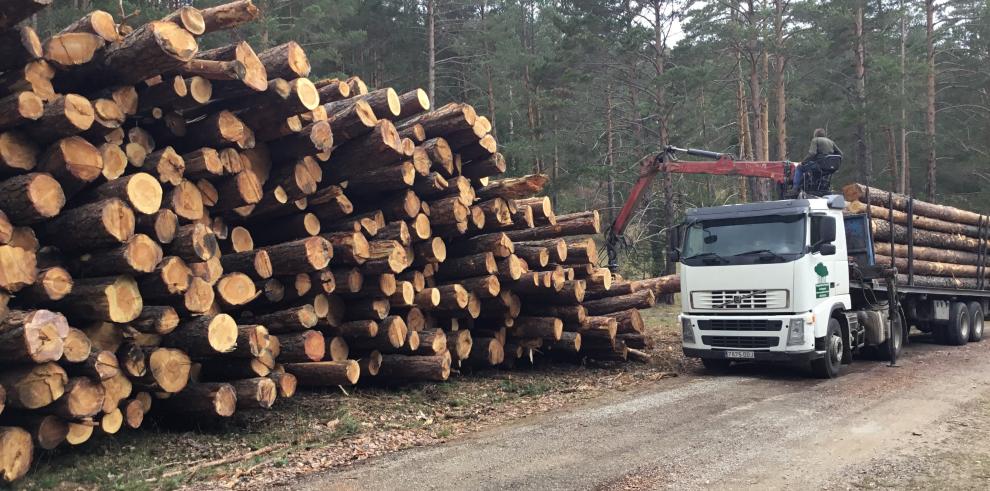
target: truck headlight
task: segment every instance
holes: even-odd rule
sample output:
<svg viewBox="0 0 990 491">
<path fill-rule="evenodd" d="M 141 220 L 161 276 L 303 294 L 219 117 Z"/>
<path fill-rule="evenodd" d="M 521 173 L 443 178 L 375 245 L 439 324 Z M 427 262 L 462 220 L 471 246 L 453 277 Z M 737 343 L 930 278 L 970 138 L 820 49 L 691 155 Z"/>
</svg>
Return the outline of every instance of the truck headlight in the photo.
<svg viewBox="0 0 990 491">
<path fill-rule="evenodd" d="M 805 335 L 805 320 L 802 318 L 795 318 L 790 320 L 789 325 L 789 329 L 787 341 L 788 346 L 802 345 L 804 343 Z"/>
<path fill-rule="evenodd" d="M 693 344 L 696 342 L 691 320 L 687 318 L 681 317 L 682 329 L 682 342 L 685 343 Z"/>
</svg>

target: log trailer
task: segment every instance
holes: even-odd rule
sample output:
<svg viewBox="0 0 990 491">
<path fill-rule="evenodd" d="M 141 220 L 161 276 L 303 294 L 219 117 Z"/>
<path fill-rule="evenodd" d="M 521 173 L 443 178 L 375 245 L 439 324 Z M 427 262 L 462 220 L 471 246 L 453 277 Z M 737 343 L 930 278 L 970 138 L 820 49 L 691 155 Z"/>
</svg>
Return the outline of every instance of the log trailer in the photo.
<svg viewBox="0 0 990 491">
<path fill-rule="evenodd" d="M 853 183 L 838 194 L 827 192 L 790 199 L 688 210 L 676 236 L 678 246 L 670 252 L 680 264 L 682 348 L 686 356 L 700 358 L 708 370 L 723 371 L 735 361 L 767 361 L 809 366 L 816 377 L 833 378 L 859 354 L 895 362 L 911 327 L 933 334 L 934 339 L 953 346 L 980 340 L 990 297 L 988 244 L 990 217 L 923 201 Z M 728 155 L 693 150 L 691 154 L 717 158 L 716 162 L 674 162 L 671 146 L 640 179 L 647 182 L 657 171 L 769 177 L 783 190 L 794 164 L 787 162 L 736 162 Z M 609 238 L 621 233 L 622 219 L 636 205 L 627 202 L 609 233 Z"/>
</svg>

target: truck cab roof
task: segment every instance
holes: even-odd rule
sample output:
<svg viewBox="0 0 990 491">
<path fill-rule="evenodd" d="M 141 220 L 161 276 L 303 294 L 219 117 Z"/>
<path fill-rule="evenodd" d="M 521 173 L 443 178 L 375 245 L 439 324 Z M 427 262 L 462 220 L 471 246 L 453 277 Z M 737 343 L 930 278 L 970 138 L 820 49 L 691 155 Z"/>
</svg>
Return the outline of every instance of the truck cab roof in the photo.
<svg viewBox="0 0 990 491">
<path fill-rule="evenodd" d="M 701 208 L 691 208 L 686 211 L 686 222 L 699 220 L 712 219 L 741 218 L 771 214 L 785 214 L 815 212 L 822 212 L 832 209 L 842 210 L 846 204 L 844 198 L 840 195 L 829 195 L 822 198 L 793 199 L 729 205 Z"/>
</svg>

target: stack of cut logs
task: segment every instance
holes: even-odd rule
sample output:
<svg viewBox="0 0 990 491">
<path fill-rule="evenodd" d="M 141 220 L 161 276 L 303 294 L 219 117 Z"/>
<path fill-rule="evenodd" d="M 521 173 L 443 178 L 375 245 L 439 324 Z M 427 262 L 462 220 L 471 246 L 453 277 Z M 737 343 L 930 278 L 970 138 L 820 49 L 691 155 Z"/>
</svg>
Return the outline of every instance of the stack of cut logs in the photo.
<svg viewBox="0 0 990 491">
<path fill-rule="evenodd" d="M 34 448 L 49 449 L 140 426 L 146 414 L 204 419 L 229 416 L 237 410 L 271 407 L 277 398 L 291 397 L 297 386 L 333 386 L 376 381 L 447 380 L 452 368 L 512 365 L 539 356 L 617 360 L 644 357 L 643 321 L 635 309 L 653 306 L 655 296 L 678 290 L 677 277 L 626 282 L 598 267 L 594 235 L 601 231 L 597 211 L 555 216 L 548 199 L 540 196 L 546 176 L 492 180 L 506 169 L 487 120 L 464 103 L 432 109 L 424 91 L 369 90 L 359 78 L 310 81 L 306 53 L 294 42 L 256 52 L 245 41 L 201 52 L 196 38 L 257 19 L 259 12 L 249 0 L 203 9 L 184 7 L 166 18 L 131 27 L 98 10 L 44 39 L 20 23 L 52 0 L 9 0 L 0 5 L 0 30 L 5 36 L 0 66 L 0 437 L 0 473 L 7 482 L 25 474 Z"/>
<path fill-rule="evenodd" d="M 868 214 L 872 230 L 875 264 L 896 267 L 899 283 L 907 285 L 909 268 L 913 272 L 912 283 L 919 286 L 970 289 L 987 288 L 990 275 L 990 261 L 988 243 L 990 236 L 990 216 L 943 205 L 933 204 L 894 193 L 856 183 L 843 187 L 847 213 Z M 982 274 L 984 282 L 978 282 Z M 913 255 L 913 260 L 909 261 L 909 255 Z"/>
</svg>

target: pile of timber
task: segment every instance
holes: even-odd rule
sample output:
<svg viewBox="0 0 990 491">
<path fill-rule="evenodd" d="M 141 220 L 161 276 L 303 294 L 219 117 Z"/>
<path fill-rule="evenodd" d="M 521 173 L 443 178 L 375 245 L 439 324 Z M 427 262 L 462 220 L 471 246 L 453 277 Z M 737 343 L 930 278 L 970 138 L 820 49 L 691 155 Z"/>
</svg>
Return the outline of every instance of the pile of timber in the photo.
<svg viewBox="0 0 990 491">
<path fill-rule="evenodd" d="M 973 289 L 990 288 L 990 260 L 988 247 L 990 236 L 990 216 L 953 207 L 926 202 L 895 193 L 855 183 L 843 187 L 847 213 L 868 215 L 873 237 L 876 265 L 891 265 L 897 269 L 899 283 L 933 287 Z"/>
<path fill-rule="evenodd" d="M 542 192 L 546 176 L 496 179 L 506 168 L 487 119 L 465 103 L 432 108 L 423 90 L 368 89 L 360 78 L 310 80 L 306 53 L 295 42 L 256 51 L 245 41 L 201 51 L 197 38 L 257 19 L 260 11 L 248 0 L 202 9 L 187 6 L 164 18 L 132 27 L 99 10 L 44 38 L 19 23 L 51 2 L 47 0 L 11 0 L 0 5 L 0 24 L 8 53 L 0 66 L 0 282 L 0 478 L 11 482 L 26 473 L 34 450 L 81 444 L 95 435 L 140 427 L 145 417 L 226 418 L 238 411 L 269 408 L 299 388 L 446 379 L 459 368 L 507 367 L 542 356 L 609 360 L 642 359 L 646 340 L 638 311 L 679 288 L 676 277 L 627 282 L 599 267 L 594 237 L 601 231 L 597 211 L 557 215 Z"/>
</svg>

